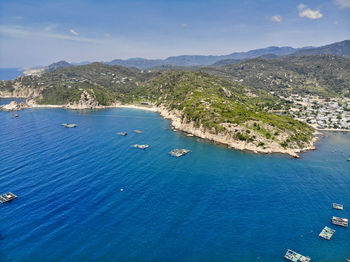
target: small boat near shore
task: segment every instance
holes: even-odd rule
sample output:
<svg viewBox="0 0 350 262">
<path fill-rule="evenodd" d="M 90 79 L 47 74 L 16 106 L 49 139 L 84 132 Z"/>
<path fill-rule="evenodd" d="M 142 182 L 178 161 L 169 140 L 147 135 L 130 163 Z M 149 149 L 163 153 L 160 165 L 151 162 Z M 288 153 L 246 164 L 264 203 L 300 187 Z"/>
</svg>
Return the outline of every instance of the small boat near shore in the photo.
<svg viewBox="0 0 350 262">
<path fill-rule="evenodd" d="M 134 130 L 134 132 L 139 134 L 144 133 L 140 130 Z"/>
<path fill-rule="evenodd" d="M 117 135 L 122 136 L 126 136 L 127 134 L 127 132 L 117 132 Z"/>
<path fill-rule="evenodd" d="M 65 127 L 66 128 L 74 128 L 78 126 L 77 124 L 73 124 L 63 123 L 61 125 Z"/>
<path fill-rule="evenodd" d="M 141 149 L 145 149 L 149 148 L 149 145 L 145 144 L 141 145 L 139 144 L 135 144 L 130 147 Z"/>
<path fill-rule="evenodd" d="M 176 157 L 180 157 L 184 155 L 185 155 L 190 152 L 190 150 L 184 149 L 175 149 L 167 153 L 170 154 L 172 156 Z"/>
</svg>

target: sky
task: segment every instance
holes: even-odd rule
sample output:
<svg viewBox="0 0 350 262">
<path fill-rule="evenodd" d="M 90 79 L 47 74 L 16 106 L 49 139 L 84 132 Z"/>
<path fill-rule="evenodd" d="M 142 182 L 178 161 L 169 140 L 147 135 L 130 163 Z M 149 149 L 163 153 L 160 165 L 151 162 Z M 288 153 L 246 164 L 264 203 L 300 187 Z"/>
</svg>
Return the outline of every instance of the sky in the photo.
<svg viewBox="0 0 350 262">
<path fill-rule="evenodd" d="M 350 0 L 217 0 L 17 0 L 0 0 L 0 67 L 4 68 L 46 65 L 56 61 L 63 60 L 70 62 L 95 61 L 110 61 L 117 58 L 123 59 L 135 57 L 152 58 L 164 58 L 171 56 L 187 54 L 210 55 L 219 55 L 271 46 L 291 46 L 295 47 L 312 46 L 319 46 L 343 40 L 350 39 Z"/>
</svg>

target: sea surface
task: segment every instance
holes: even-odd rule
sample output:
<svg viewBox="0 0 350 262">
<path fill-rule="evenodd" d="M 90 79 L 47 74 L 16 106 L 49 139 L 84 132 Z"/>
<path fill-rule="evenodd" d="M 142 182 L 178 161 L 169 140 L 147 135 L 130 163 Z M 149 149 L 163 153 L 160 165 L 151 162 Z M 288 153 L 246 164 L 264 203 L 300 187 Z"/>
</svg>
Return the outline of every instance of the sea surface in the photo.
<svg viewBox="0 0 350 262">
<path fill-rule="evenodd" d="M 262 155 L 232 150 L 172 131 L 169 121 L 163 119 L 156 113 L 132 109 L 111 109 L 91 111 L 71 111 L 60 109 L 27 109 L 18 112 L 19 118 L 13 118 L 12 112 L 0 112 L 0 193 L 11 191 L 20 197 L 7 204 L 0 205 L 0 261 L 182 261 L 228 261 L 232 262 L 259 261 L 286 261 L 283 257 L 288 248 L 311 257 L 312 261 L 323 262 L 329 261 L 340 262 L 350 257 L 350 229 L 330 224 L 332 215 L 350 218 L 350 162 L 345 161 L 350 157 L 350 133 L 326 133 L 317 145 L 318 150 L 302 154 L 301 160 L 282 155 Z M 332 239 L 328 241 L 317 237 L 325 225 L 337 230 Z M 175 148 L 184 148 L 192 150 L 189 154 L 180 158 L 171 157 L 168 152 Z M 130 148 L 134 143 L 151 145 L 145 150 Z M 60 123 L 78 123 L 78 128 L 63 128 Z M 342 211 L 332 209 L 333 202 L 345 204 Z M 126 137 L 115 135 L 119 130 L 129 132 Z M 134 129 L 143 130 L 142 134 L 133 133 Z M 3 98 L 0 103 L 8 103 Z"/>
<path fill-rule="evenodd" d="M 22 75 L 23 75 L 24 70 L 20 68 L 0 68 L 0 80 L 11 80 L 16 78 Z"/>
</svg>

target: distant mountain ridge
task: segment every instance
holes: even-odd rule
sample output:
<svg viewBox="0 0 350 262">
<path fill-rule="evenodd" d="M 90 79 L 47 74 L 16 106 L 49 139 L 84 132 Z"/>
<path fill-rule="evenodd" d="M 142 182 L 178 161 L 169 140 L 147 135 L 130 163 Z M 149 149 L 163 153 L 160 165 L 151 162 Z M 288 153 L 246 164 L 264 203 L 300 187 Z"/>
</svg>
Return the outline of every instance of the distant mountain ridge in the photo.
<svg viewBox="0 0 350 262">
<path fill-rule="evenodd" d="M 316 55 L 320 54 L 335 55 L 341 56 L 350 57 L 350 40 L 346 40 L 344 41 L 338 42 L 323 46 L 309 49 L 298 50 L 295 54 L 296 55 Z"/>
<path fill-rule="evenodd" d="M 335 55 L 347 57 L 350 57 L 350 39 L 319 47 L 311 47 L 295 48 L 287 46 L 283 47 L 272 46 L 265 48 L 256 49 L 245 52 L 236 52 L 226 55 L 188 55 L 172 56 L 165 59 L 147 59 L 143 58 L 115 59 L 109 62 L 103 62 L 108 65 L 118 65 L 130 68 L 135 68 L 141 70 L 156 68 L 192 67 L 201 66 L 210 66 L 208 65 L 218 66 L 237 63 L 243 60 L 257 58 L 259 57 L 267 59 L 272 59 L 289 55 L 297 55 L 295 56 L 322 54 Z M 65 61 L 60 61 L 43 68 L 46 71 L 50 71 L 65 67 L 87 64 L 90 62 L 73 63 L 69 63 Z"/>
<path fill-rule="evenodd" d="M 123 60 L 119 59 L 111 60 L 113 61 L 105 63 L 109 65 L 119 65 L 127 67 L 134 67 L 140 69 L 148 69 L 153 67 L 168 66 L 176 66 L 180 67 L 218 65 L 223 64 L 236 63 L 240 60 L 262 57 L 267 59 L 271 59 L 288 55 L 303 55 L 326 54 L 350 57 L 350 40 L 343 41 L 319 47 L 311 47 L 295 48 L 287 46 L 283 47 L 272 46 L 265 48 L 256 49 L 245 52 L 236 52 L 226 55 L 216 55 L 218 56 L 211 55 L 207 56 L 203 55 L 190 55 L 172 56 L 165 59 L 151 59 L 135 58 Z"/>
<path fill-rule="evenodd" d="M 207 56 L 203 55 L 190 55 L 172 56 L 165 59 L 153 59 L 133 58 L 124 60 L 118 59 L 113 60 L 110 62 L 106 62 L 106 64 L 111 65 L 119 65 L 127 67 L 135 67 L 139 69 L 146 69 L 154 67 L 169 65 L 174 66 L 204 66 L 213 64 L 220 60 L 231 59 L 239 60 L 244 59 L 255 58 L 260 56 L 269 54 L 270 55 L 282 56 L 294 53 L 299 50 L 301 50 L 305 48 L 282 47 L 272 46 L 270 47 L 252 50 L 245 52 L 235 52 L 228 55 L 216 55 L 218 56 L 211 55 Z"/>
</svg>

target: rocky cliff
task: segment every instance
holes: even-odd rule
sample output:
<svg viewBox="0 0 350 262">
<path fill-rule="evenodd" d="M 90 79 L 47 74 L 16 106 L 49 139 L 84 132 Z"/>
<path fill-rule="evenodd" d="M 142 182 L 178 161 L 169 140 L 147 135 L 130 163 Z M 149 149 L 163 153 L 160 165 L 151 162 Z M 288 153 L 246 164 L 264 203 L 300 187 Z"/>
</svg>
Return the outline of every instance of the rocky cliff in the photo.
<svg viewBox="0 0 350 262">
<path fill-rule="evenodd" d="M 163 106 L 157 109 L 161 116 L 172 121 L 171 122 L 174 129 L 188 133 L 198 137 L 218 143 L 223 144 L 235 149 L 251 151 L 257 153 L 278 153 L 287 154 L 294 157 L 299 158 L 298 153 L 315 149 L 315 142 L 319 139 L 315 137 L 308 143 L 303 144 L 303 146 L 299 146 L 295 144 L 293 148 L 284 148 L 279 142 L 267 139 L 257 132 L 253 134 L 257 139 L 253 142 L 238 140 L 235 135 L 239 132 L 243 133 L 246 129 L 246 127 L 242 125 L 233 125 L 222 123 L 225 127 L 225 131 L 220 133 L 216 133 L 211 130 L 207 130 L 202 126 L 196 127 L 194 123 L 183 118 L 182 117 L 182 112 L 177 110 L 169 110 Z M 280 134 L 280 136 L 287 136 L 287 134 Z"/>
</svg>

